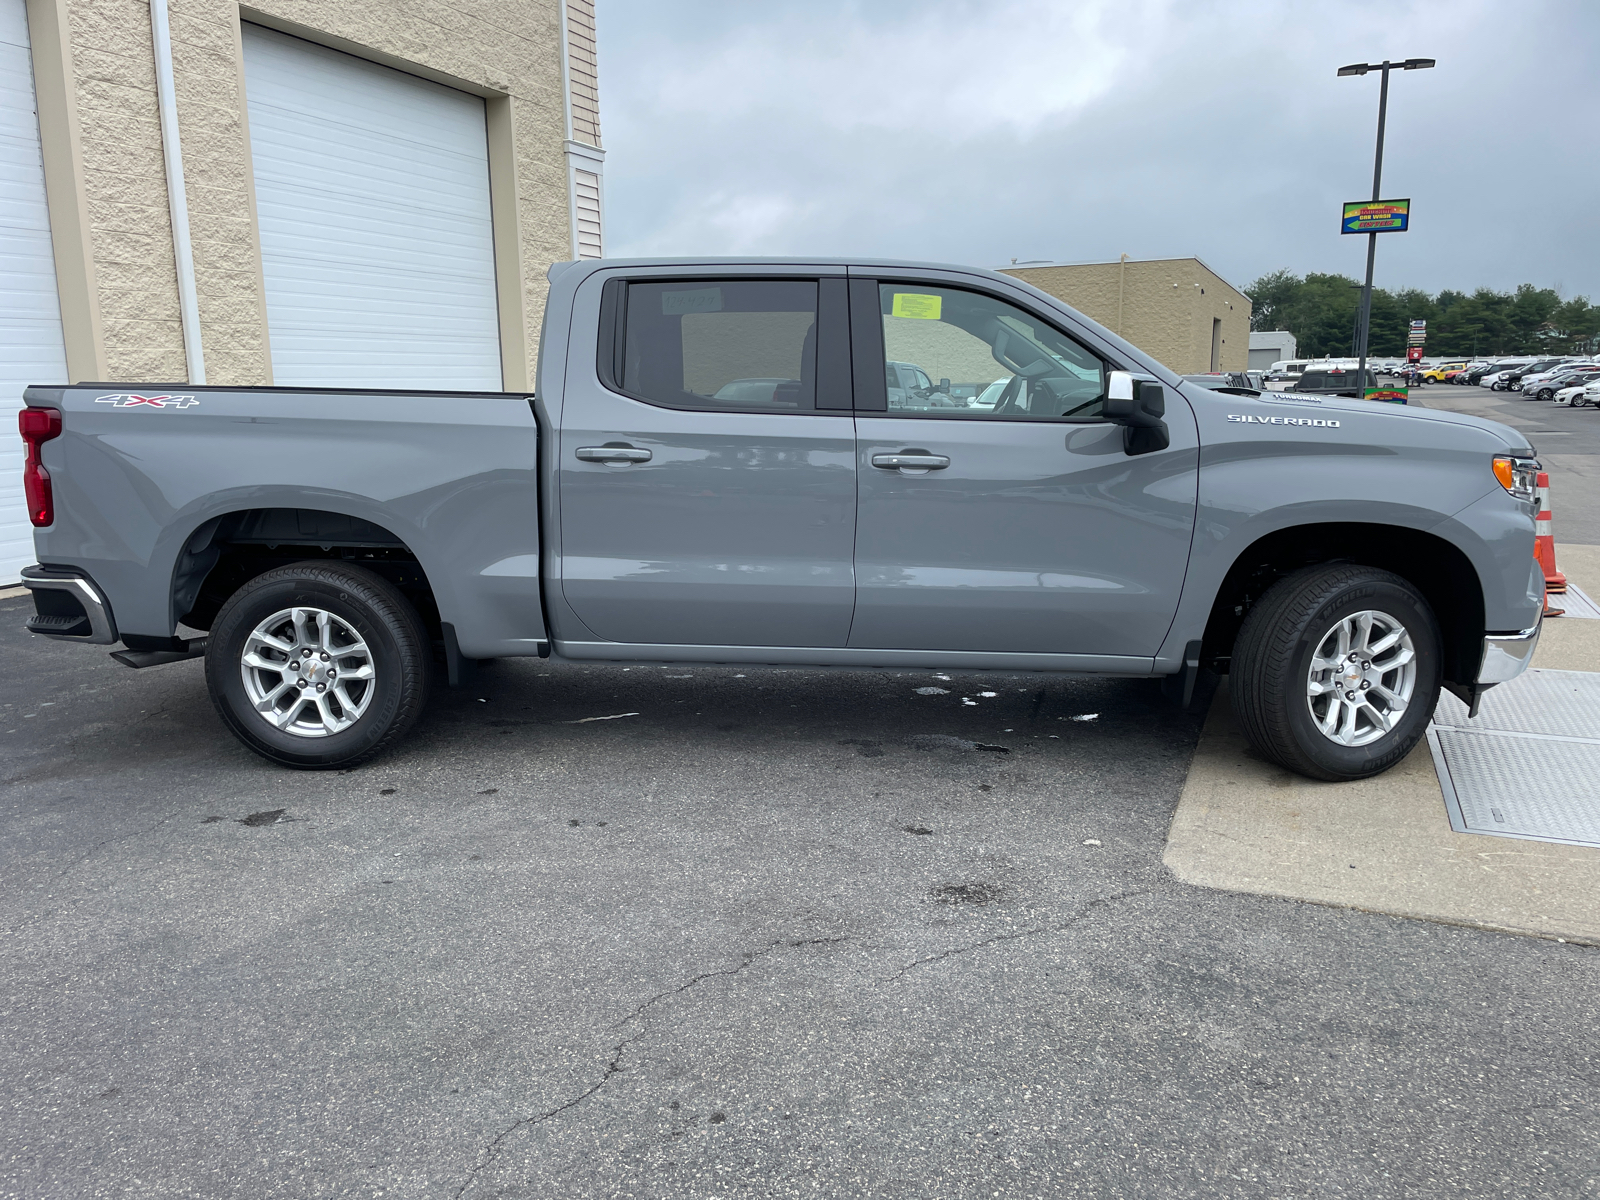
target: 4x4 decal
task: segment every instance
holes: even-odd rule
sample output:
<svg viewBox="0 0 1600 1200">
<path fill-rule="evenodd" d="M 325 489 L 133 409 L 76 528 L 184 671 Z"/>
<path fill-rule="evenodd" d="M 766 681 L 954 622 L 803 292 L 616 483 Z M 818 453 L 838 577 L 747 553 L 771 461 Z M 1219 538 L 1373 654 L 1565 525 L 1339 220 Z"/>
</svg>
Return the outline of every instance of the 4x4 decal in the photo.
<svg viewBox="0 0 1600 1200">
<path fill-rule="evenodd" d="M 173 395 L 167 394 L 148 396 L 133 394 L 115 394 L 95 398 L 96 404 L 109 404 L 117 408 L 136 408 L 145 407 L 157 409 L 165 409 L 172 408 L 181 410 L 199 404 L 198 399 L 192 395 Z"/>
</svg>

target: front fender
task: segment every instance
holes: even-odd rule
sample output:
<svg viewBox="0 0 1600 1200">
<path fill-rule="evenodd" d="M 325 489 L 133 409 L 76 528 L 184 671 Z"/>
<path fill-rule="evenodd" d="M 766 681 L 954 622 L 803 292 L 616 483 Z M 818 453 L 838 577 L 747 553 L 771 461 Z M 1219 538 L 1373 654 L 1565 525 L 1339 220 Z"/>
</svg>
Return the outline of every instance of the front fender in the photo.
<svg viewBox="0 0 1600 1200">
<path fill-rule="evenodd" d="M 1219 590 L 1238 557 L 1263 537 L 1305 525 L 1354 524 L 1404 528 L 1438 537 L 1460 549 L 1478 574 L 1489 629 L 1526 629 L 1537 615 L 1537 603 L 1530 604 L 1528 564 L 1533 547 L 1533 512 L 1511 496 L 1492 478 L 1492 458 L 1507 448 L 1488 428 L 1408 418 L 1381 405 L 1357 401 L 1329 404 L 1243 401 L 1214 394 L 1190 397 L 1201 427 L 1201 463 L 1197 520 L 1189 569 L 1174 626 L 1157 657 L 1157 670 L 1177 670 L 1187 643 L 1202 638 Z M 1301 424 L 1242 423 L 1237 417 L 1251 414 L 1308 418 Z"/>
</svg>

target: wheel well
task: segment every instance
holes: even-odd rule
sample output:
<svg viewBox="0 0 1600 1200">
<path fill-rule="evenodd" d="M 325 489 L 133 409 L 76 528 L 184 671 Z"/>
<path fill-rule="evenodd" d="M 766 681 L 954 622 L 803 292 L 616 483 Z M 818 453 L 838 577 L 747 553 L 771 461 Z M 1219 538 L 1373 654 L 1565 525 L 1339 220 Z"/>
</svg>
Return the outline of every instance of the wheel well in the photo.
<svg viewBox="0 0 1600 1200">
<path fill-rule="evenodd" d="M 336 560 L 361 565 L 393 583 L 414 606 L 436 644 L 442 640 L 439 614 L 430 583 L 416 556 L 398 536 L 378 525 L 344 514 L 315 509 L 250 509 L 212 518 L 191 534 L 175 567 L 172 591 L 172 612 L 177 621 L 194 629 L 209 630 L 224 601 L 248 581 L 274 568 L 309 559 Z"/>
<path fill-rule="evenodd" d="M 1447 681 L 1466 684 L 1475 680 L 1482 652 L 1484 609 L 1481 583 L 1472 564 L 1460 549 L 1435 535 L 1401 527 L 1356 523 L 1328 523 L 1285 528 L 1257 540 L 1234 561 L 1217 594 L 1202 642 L 1202 661 L 1216 670 L 1226 671 L 1236 636 L 1250 607 L 1278 580 L 1303 567 L 1325 563 L 1355 563 L 1390 571 L 1411 583 L 1426 599 L 1440 624 L 1443 647 L 1443 675 Z"/>
</svg>

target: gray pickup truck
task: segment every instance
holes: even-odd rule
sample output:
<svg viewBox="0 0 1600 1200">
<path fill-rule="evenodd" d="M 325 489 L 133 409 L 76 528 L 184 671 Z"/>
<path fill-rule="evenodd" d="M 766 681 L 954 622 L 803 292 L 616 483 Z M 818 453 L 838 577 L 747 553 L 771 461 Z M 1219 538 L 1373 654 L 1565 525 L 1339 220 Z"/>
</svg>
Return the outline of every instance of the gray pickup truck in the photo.
<svg viewBox="0 0 1600 1200">
<path fill-rule="evenodd" d="M 28 388 L 22 420 L 38 566 L 26 569 L 38 636 L 124 648 L 114 656 L 136 668 L 202 655 L 216 711 L 252 750 L 294 767 L 342 767 L 392 746 L 418 718 L 435 678 L 457 685 L 478 660 L 527 655 L 582 662 L 1078 673 L 1157 678 L 1182 703 L 1203 670 L 1226 671 L 1242 726 L 1261 753 L 1311 778 L 1352 779 L 1383 771 L 1417 744 L 1443 685 L 1468 701 L 1524 670 L 1538 636 L 1544 584 L 1534 558 L 1536 460 L 1521 433 L 1476 417 L 1332 398 L 1227 395 L 1190 384 L 1115 335 L 1025 283 L 982 270 L 914 263 L 689 260 L 588 262 L 553 266 L 534 395 L 102 384 Z M 911 364 L 936 388 L 889 388 L 889 370 Z"/>
</svg>

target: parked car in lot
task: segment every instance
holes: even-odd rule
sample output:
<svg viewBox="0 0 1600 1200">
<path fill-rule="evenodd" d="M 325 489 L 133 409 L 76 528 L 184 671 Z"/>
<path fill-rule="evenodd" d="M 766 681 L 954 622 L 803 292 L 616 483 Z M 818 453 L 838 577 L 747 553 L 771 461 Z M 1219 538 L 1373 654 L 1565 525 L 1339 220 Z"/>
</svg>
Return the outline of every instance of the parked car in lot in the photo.
<svg viewBox="0 0 1600 1200">
<path fill-rule="evenodd" d="M 1524 377 L 1519 386 L 1524 399 L 1551 400 L 1562 387 L 1583 381 L 1600 373 L 1600 364 L 1588 363 L 1572 363 L 1532 376 Z"/>
<path fill-rule="evenodd" d="M 86 384 L 26 389 L 25 483 L 39 564 L 24 569 L 39 636 L 109 647 L 134 668 L 200 656 L 220 720 L 251 750 L 290 767 L 343 767 L 396 745 L 419 717 L 434 681 L 464 682 L 478 660 L 522 656 L 581 663 L 681 663 L 1098 674 L 1160 679 L 1172 697 L 1187 701 L 1203 668 L 1227 671 L 1244 733 L 1263 756 L 1314 779 L 1359 779 L 1399 762 L 1423 735 L 1442 685 L 1469 702 L 1524 670 L 1538 638 L 1545 580 L 1533 556 L 1538 463 L 1524 433 L 1482 418 L 1297 392 L 1244 396 L 1198 386 L 1043 292 L 999 273 L 919 263 L 600 260 L 552 267 L 535 394 Z M 889 405 L 912 365 L 918 390 L 982 353 L 1006 379 L 990 408 Z M 736 379 L 763 385 L 722 396 Z"/>
<path fill-rule="evenodd" d="M 1504 371 L 1510 371 L 1521 366 L 1520 360 L 1503 360 L 1496 363 L 1481 364 L 1469 367 L 1462 382 L 1474 386 L 1489 386 L 1492 377 Z"/>
<path fill-rule="evenodd" d="M 1573 407 L 1600 406 L 1600 376 L 1591 378 L 1586 382 L 1563 387 L 1554 394 L 1553 401 L 1556 405 Z"/>
<path fill-rule="evenodd" d="M 1513 391 L 1520 390 L 1523 381 L 1529 376 L 1538 374 L 1564 363 L 1566 359 L 1556 358 L 1547 358 L 1534 361 L 1502 374 L 1497 378 L 1495 390 L 1506 390 Z"/>
<path fill-rule="evenodd" d="M 1424 383 L 1442 383 L 1449 373 L 1465 369 L 1468 363 L 1460 361 L 1439 364 L 1424 368 L 1420 375 Z"/>
<path fill-rule="evenodd" d="M 1250 372 L 1212 372 L 1182 376 L 1185 380 L 1205 389 L 1233 394 L 1255 396 L 1266 390 L 1258 375 Z"/>
<path fill-rule="evenodd" d="M 1309 368 L 1288 392 L 1359 398 L 1364 392 L 1358 381 L 1358 370 L 1338 367 L 1324 368 Z M 1377 387 L 1376 375 L 1369 369 L 1366 374 L 1366 387 Z"/>
<path fill-rule="evenodd" d="M 1467 383 L 1469 377 L 1473 372 L 1485 368 L 1489 364 L 1477 362 L 1471 362 L 1460 368 L 1446 372 L 1444 382 L 1454 385 L 1463 385 Z"/>
</svg>

